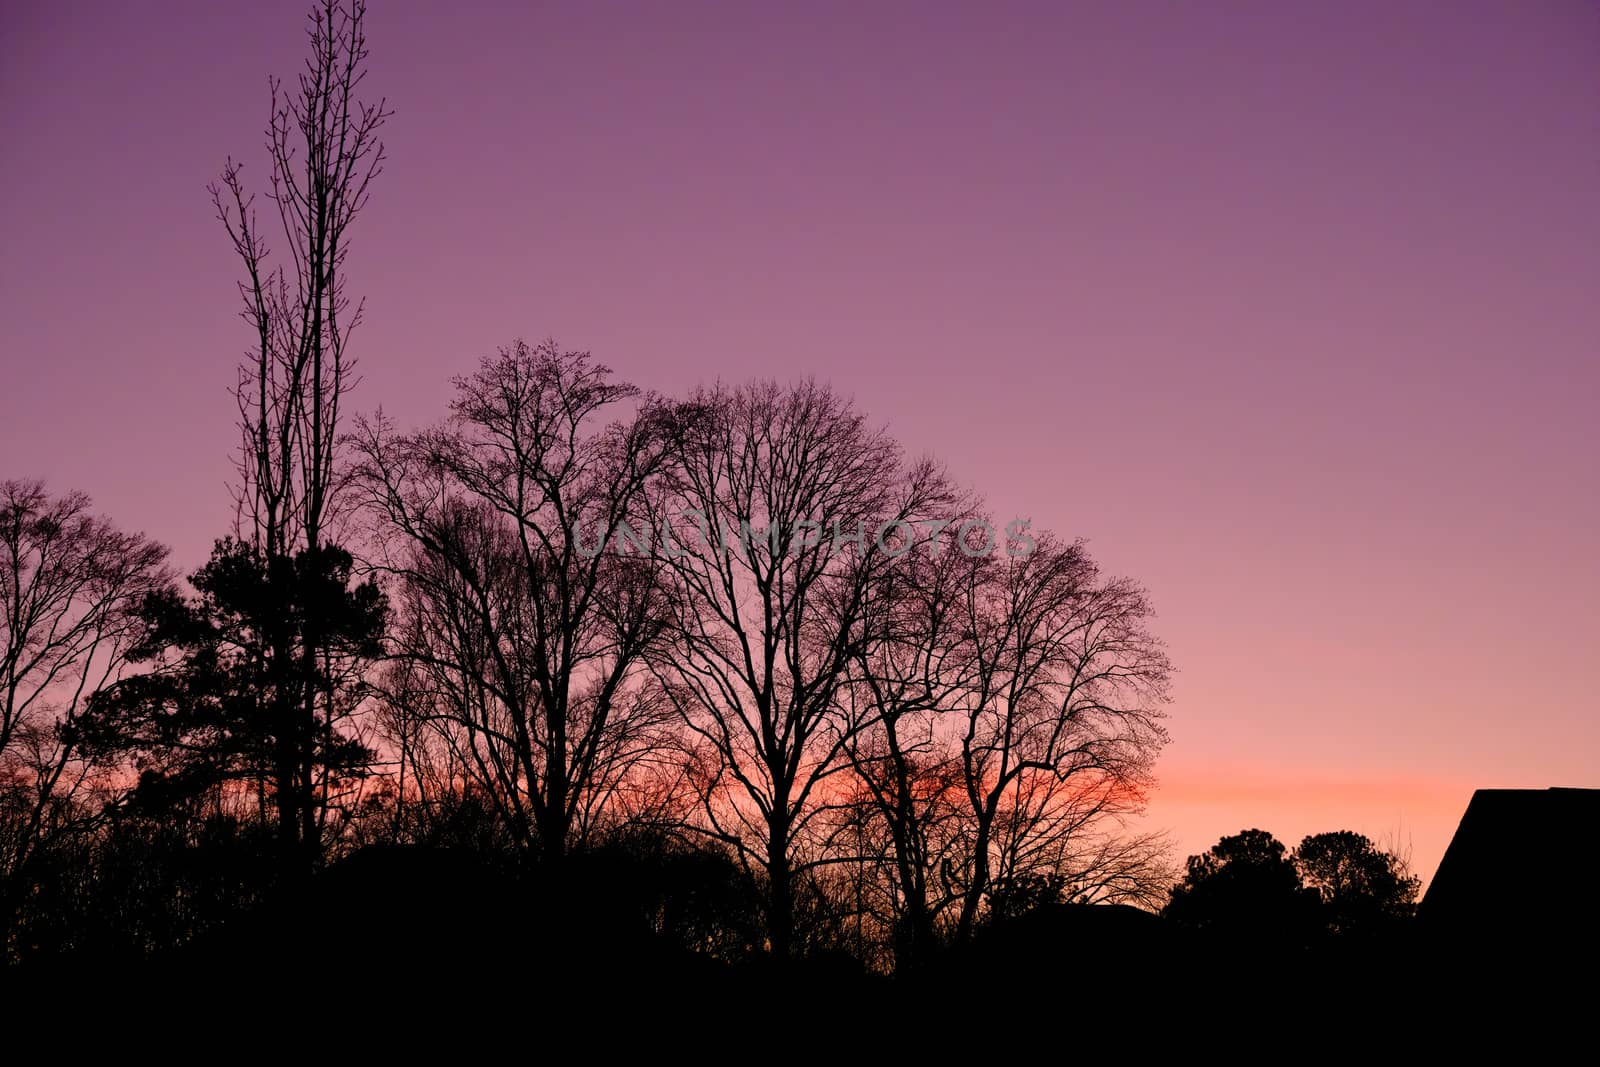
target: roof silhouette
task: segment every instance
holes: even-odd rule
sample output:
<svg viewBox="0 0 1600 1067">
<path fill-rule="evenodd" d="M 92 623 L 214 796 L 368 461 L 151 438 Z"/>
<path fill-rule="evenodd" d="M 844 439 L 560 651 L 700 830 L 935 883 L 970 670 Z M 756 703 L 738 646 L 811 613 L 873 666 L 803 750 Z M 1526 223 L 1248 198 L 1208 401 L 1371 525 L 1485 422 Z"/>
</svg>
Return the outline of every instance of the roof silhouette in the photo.
<svg viewBox="0 0 1600 1067">
<path fill-rule="evenodd" d="M 1541 951 L 1558 946 L 1551 939 L 1561 939 L 1574 949 L 1593 947 L 1600 924 L 1592 904 L 1600 863 L 1600 789 L 1554 788 L 1546 789 L 1480 789 L 1475 792 L 1421 904 L 1418 917 L 1434 934 L 1465 937 L 1487 945 Z"/>
</svg>

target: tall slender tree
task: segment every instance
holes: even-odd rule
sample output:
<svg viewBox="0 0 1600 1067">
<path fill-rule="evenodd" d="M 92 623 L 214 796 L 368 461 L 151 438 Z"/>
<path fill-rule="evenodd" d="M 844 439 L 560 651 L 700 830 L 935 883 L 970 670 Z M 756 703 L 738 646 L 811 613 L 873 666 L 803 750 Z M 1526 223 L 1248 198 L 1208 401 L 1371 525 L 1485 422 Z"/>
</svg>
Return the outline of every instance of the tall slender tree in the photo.
<svg viewBox="0 0 1600 1067">
<path fill-rule="evenodd" d="M 382 101 L 366 104 L 356 96 L 367 75 L 364 0 L 322 0 L 309 16 L 309 55 L 292 91 L 275 78 L 270 81 L 271 107 L 266 134 L 271 200 L 287 262 L 272 266 L 266 234 L 244 182 L 242 166 L 230 158 L 219 181 L 209 187 L 214 207 L 245 273 L 238 286 L 255 343 L 241 366 L 236 391 L 242 436 L 236 492 L 241 537 L 271 556 L 320 546 L 336 503 L 336 453 L 341 402 L 354 381 L 349 339 L 361 320 L 362 304 L 347 295 L 345 273 L 352 226 L 369 201 L 369 187 L 382 169 L 386 154 L 378 133 L 391 113 Z"/>
<path fill-rule="evenodd" d="M 270 193 L 287 262 L 271 265 L 267 240 L 239 166 L 230 158 L 219 181 L 210 188 L 213 204 L 245 273 L 239 287 L 254 346 L 242 364 L 235 393 L 240 413 L 236 539 L 256 550 L 264 573 L 337 571 L 336 561 L 319 560 L 338 510 L 340 404 L 354 381 L 349 339 L 361 318 L 361 302 L 352 304 L 344 283 L 351 227 L 368 202 L 369 189 L 385 158 L 379 131 L 390 114 L 382 100 L 370 105 L 357 97 L 367 72 L 364 0 L 320 0 L 308 19 L 309 56 L 292 90 L 272 79 L 270 116 L 266 132 Z M 319 705 L 319 663 L 328 639 L 319 610 L 300 613 L 301 633 L 275 627 L 280 642 L 267 653 L 276 717 L 298 721 L 275 730 L 277 778 L 286 788 L 278 797 L 279 830 L 289 862 L 315 855 L 320 846 L 313 744 L 329 741 L 331 708 Z M 280 562 L 307 553 L 303 564 Z"/>
</svg>

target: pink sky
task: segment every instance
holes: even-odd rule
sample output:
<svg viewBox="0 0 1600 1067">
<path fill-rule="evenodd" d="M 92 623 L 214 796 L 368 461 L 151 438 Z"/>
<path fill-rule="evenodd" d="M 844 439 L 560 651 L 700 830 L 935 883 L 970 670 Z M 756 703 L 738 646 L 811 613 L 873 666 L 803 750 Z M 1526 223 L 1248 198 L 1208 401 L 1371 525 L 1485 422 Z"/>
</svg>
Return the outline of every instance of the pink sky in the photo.
<svg viewBox="0 0 1600 1067">
<path fill-rule="evenodd" d="M 1430 876 L 1474 787 L 1600 786 L 1597 455 L 1600 451 L 1600 9 L 1588 3 L 834 4 L 443 5 L 371 2 L 372 87 L 390 97 L 389 164 L 356 240 L 351 283 L 369 301 L 356 406 L 415 423 L 442 415 L 450 378 L 518 335 L 590 350 L 635 383 L 671 392 L 717 378 L 821 376 L 986 494 L 994 510 L 1088 539 L 1103 565 L 1149 585 L 1179 674 L 1151 825 L 1172 827 L 1185 854 L 1252 825 L 1294 844 L 1307 832 L 1347 828 L 1410 843 L 1418 871 Z M 261 179 L 266 76 L 300 64 L 302 4 L 8 4 L 0 18 L 0 235 L 0 473 L 85 489 L 115 519 L 167 540 L 188 569 L 226 527 L 233 370 L 250 337 L 235 315 L 234 266 L 203 189 L 231 152 Z"/>
</svg>

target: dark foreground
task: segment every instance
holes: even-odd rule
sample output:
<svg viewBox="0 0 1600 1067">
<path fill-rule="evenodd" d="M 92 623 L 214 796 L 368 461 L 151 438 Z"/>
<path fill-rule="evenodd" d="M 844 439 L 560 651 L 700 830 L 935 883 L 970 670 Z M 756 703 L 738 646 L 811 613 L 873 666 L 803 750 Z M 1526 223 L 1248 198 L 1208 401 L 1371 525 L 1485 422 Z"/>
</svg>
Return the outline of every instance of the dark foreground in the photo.
<svg viewBox="0 0 1600 1067">
<path fill-rule="evenodd" d="M 61 1008 L 65 999 L 83 1019 L 119 1012 L 190 1035 L 271 1024 L 264 1038 L 333 1033 L 352 1025 L 432 1044 L 465 1027 L 518 1028 L 551 1021 L 595 1047 L 651 1040 L 698 1044 L 721 1059 L 736 1035 L 797 1043 L 791 1052 L 855 1036 L 933 1048 L 1088 1047 L 1194 1041 L 1225 1056 L 1273 1033 L 1297 1032 L 1302 1055 L 1387 1059 L 1405 1049 L 1462 1048 L 1484 1039 L 1529 1045 L 1573 1033 L 1591 1042 L 1598 961 L 1594 929 L 1531 911 L 1518 929 L 1484 927 L 1476 937 L 1412 922 L 1382 940 L 1291 945 L 1183 930 L 1149 913 L 1118 906 L 1051 905 L 984 929 L 970 945 L 945 949 L 913 974 L 878 975 L 838 952 L 778 963 L 755 953 L 732 963 L 686 946 L 683 924 L 662 936 L 663 914 L 641 915 L 638 880 L 626 871 L 589 869 L 573 874 L 561 891 L 443 851 L 368 849 L 182 948 L 148 960 L 68 953 L 4 971 L 5 1003 L 18 1020 L 32 1005 Z"/>
</svg>

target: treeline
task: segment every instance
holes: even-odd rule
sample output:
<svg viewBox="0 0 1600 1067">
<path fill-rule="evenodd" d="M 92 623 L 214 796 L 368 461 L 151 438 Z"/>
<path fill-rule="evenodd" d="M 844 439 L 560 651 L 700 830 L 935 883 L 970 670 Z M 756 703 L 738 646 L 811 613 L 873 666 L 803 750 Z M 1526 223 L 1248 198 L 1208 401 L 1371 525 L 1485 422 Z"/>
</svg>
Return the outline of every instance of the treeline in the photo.
<svg viewBox="0 0 1600 1067">
<path fill-rule="evenodd" d="M 1139 586 L 1100 574 L 1082 545 L 992 518 L 932 460 L 912 458 L 839 395 L 816 383 L 714 386 L 673 398 L 643 394 L 582 353 L 516 343 L 457 381 L 443 424 L 405 433 L 380 415 L 350 418 L 351 338 L 362 312 L 344 288 L 352 229 L 384 164 L 385 103 L 359 100 L 367 59 L 363 5 L 323 0 L 311 14 L 307 66 L 293 86 L 274 83 L 266 139 L 275 261 L 241 168 L 231 160 L 210 194 L 241 271 L 242 314 L 253 342 L 234 389 L 240 428 L 233 528 L 185 585 L 166 570 L 162 548 L 94 516 L 82 496 L 51 497 L 37 482 L 6 482 L 0 516 L 5 545 L 4 902 L 10 956 L 68 948 L 99 924 L 135 952 L 164 948 L 374 842 L 502 856 L 550 881 L 599 848 L 681 855 L 721 868 L 754 905 L 743 947 L 784 958 L 849 941 L 873 966 L 908 965 L 938 941 L 967 939 L 1006 887 L 1047 875 L 1077 899 L 1154 901 L 1166 883 L 1161 840 L 1123 831 L 1149 785 L 1170 671 Z"/>
<path fill-rule="evenodd" d="M 629 919 L 691 951 L 727 958 L 847 954 L 872 971 L 909 970 L 999 918 L 1066 901 L 1165 905 L 1174 878 L 1163 837 L 1128 829 L 1151 786 L 1172 670 L 1137 582 L 1102 574 L 1082 544 L 989 513 L 933 460 L 911 456 L 840 395 L 817 383 L 713 385 L 672 397 L 642 393 L 581 352 L 515 343 L 454 382 L 447 420 L 416 431 L 348 412 L 361 307 L 344 290 L 348 242 L 384 162 L 385 104 L 358 100 L 367 61 L 362 4 L 325 1 L 312 13 L 306 69 L 290 89 L 275 84 L 266 134 L 276 266 L 240 168 L 230 161 L 211 197 L 241 270 L 242 313 L 253 341 L 234 390 L 240 424 L 234 522 L 205 564 L 179 582 L 161 545 L 96 516 L 86 498 L 20 479 L 0 485 L 0 910 L 10 961 L 92 952 L 141 958 L 191 944 L 325 880 L 349 856 L 393 845 L 540 890 L 550 913 L 626 884 Z"/>
<path fill-rule="evenodd" d="M 1081 546 L 1036 531 L 1018 548 L 931 462 L 913 461 L 839 397 L 818 385 L 717 387 L 676 400 L 640 395 L 583 355 L 517 344 L 459 382 L 446 424 L 407 434 L 374 417 L 341 437 L 322 498 L 341 540 L 308 533 L 312 472 L 279 479 L 277 534 L 245 521 L 181 587 L 164 568 L 161 549 L 91 516 L 81 496 L 53 500 L 35 483 L 7 482 L 3 507 L 7 601 L 7 911 L 25 917 L 15 954 L 87 937 L 96 912 L 121 936 L 151 951 L 361 846 L 385 841 L 501 855 L 548 872 L 600 847 L 699 855 L 750 896 L 756 916 L 743 948 L 787 956 L 845 944 L 881 968 L 969 935 L 1007 890 L 1046 876 L 1070 899 L 1157 902 L 1169 881 L 1162 840 L 1124 830 L 1148 788 L 1170 670 L 1136 584 L 1102 576 Z M 96 892 L 123 895 L 59 919 Z M 190 886 L 176 872 L 192 862 L 209 882 Z"/>
<path fill-rule="evenodd" d="M 1100 574 L 1081 546 L 1035 530 L 1024 547 L 989 544 L 996 526 L 931 462 L 913 462 L 834 394 L 816 385 L 717 387 L 676 400 L 638 394 L 583 355 L 516 344 L 458 383 L 449 421 L 411 434 L 372 417 L 342 438 L 327 499 L 344 543 L 306 541 L 300 483 L 292 483 L 278 550 L 246 522 L 181 586 L 158 545 L 93 516 L 82 495 L 52 498 L 35 482 L 0 486 L 5 643 L 1 818 L 8 955 L 14 960 L 85 953 L 136 958 L 168 952 L 313 883 L 319 871 L 375 846 L 405 846 L 463 875 L 488 869 L 532 890 L 553 923 L 578 911 L 716 958 L 849 956 L 870 971 L 913 971 L 984 929 L 1072 903 L 1130 903 L 1235 946 L 1391 933 L 1410 913 L 1417 885 L 1396 858 L 1348 832 L 1307 838 L 1293 853 L 1259 830 L 1224 839 L 1176 880 L 1162 836 L 1128 830 L 1151 782 L 1170 670 L 1138 586 Z"/>
<path fill-rule="evenodd" d="M 651 507 L 670 499 L 682 444 L 651 444 L 652 462 L 620 461 L 649 437 L 630 422 L 594 434 L 463 422 L 409 437 L 368 425 L 342 482 L 368 549 L 363 563 L 332 544 L 278 558 L 230 537 L 182 591 L 165 568 L 162 548 L 91 516 L 81 495 L 52 499 L 36 484 L 0 485 L 5 595 L 3 858 L 9 959 L 159 956 L 244 921 L 357 854 L 355 907 L 415 897 L 402 940 L 429 928 L 428 909 L 483 908 L 438 886 L 490 876 L 511 887 L 490 898 L 522 922 L 610 925 L 728 962 L 759 956 L 850 956 L 868 970 L 913 970 L 1005 925 L 1043 921 L 1071 903 L 1135 903 L 1230 951 L 1391 938 L 1411 915 L 1418 884 L 1399 859 L 1351 832 L 1313 835 L 1292 852 L 1259 829 L 1221 840 L 1174 885 L 1161 838 L 1126 832 L 1159 742 L 1157 702 L 1167 675 L 1137 590 L 1099 579 L 1079 548 L 1041 537 L 1027 555 L 805 549 L 782 540 L 737 552 L 685 535 L 676 555 L 580 550 L 578 533 L 513 504 L 516 483 L 534 484 L 541 509 L 571 513 L 632 483 Z M 584 422 L 569 383 L 602 380 L 583 358 L 517 347 L 487 362 L 484 373 L 556 390 L 517 406 Z M 692 402 L 699 429 L 746 404 L 818 400 L 816 390 L 761 387 Z M 746 426 L 787 427 L 789 414 L 764 407 Z M 538 465 L 516 459 L 521 439 L 546 442 Z M 666 410 L 654 400 L 635 413 L 660 428 Z M 762 500 L 807 499 L 805 488 L 762 491 Z"/>
</svg>

